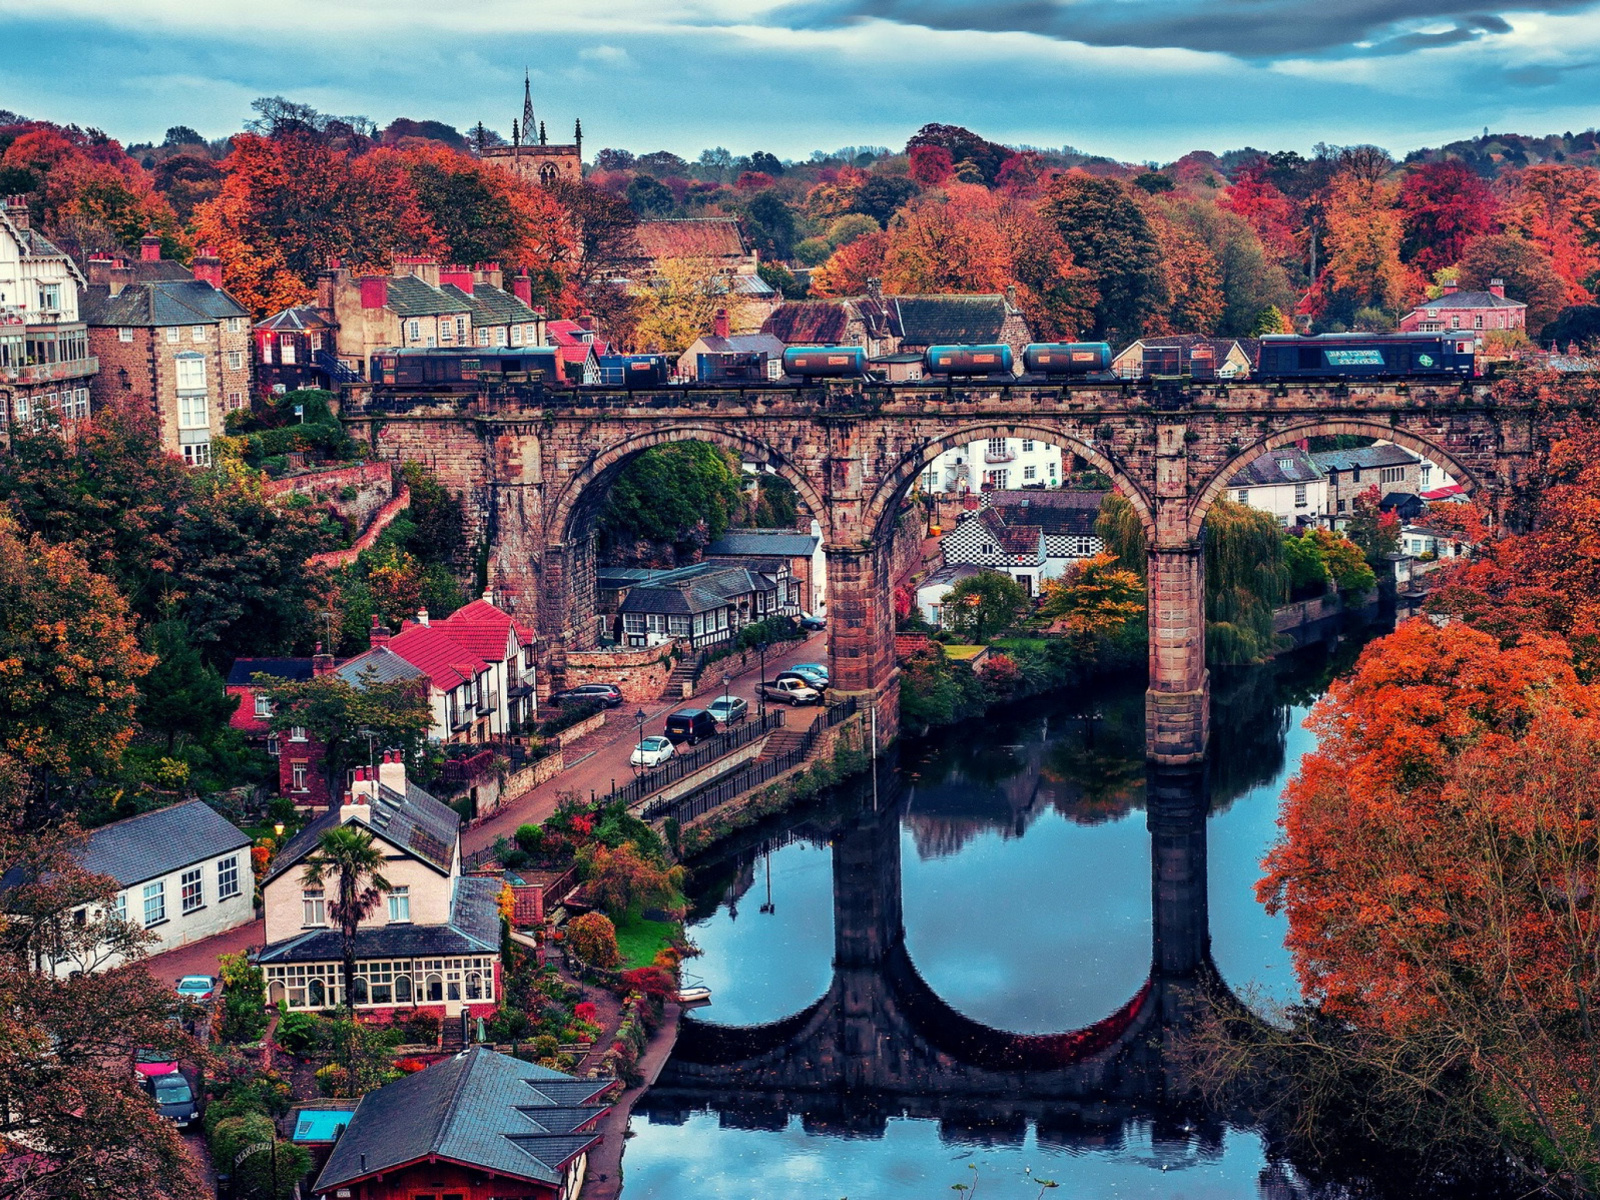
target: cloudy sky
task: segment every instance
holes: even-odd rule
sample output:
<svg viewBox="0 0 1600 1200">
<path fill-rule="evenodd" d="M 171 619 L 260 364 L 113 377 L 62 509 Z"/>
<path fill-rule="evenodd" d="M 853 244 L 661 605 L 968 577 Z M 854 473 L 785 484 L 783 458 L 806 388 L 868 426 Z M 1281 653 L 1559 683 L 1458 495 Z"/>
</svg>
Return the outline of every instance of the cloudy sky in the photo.
<svg viewBox="0 0 1600 1200">
<path fill-rule="evenodd" d="M 532 70 L 535 107 L 554 139 L 582 117 L 588 148 L 669 149 L 689 157 L 714 144 L 793 157 L 853 144 L 896 146 L 927 120 L 962 124 L 1010 145 L 1069 146 L 1130 161 L 1171 159 L 1192 148 L 1309 148 L 1312 143 L 1374 141 L 1397 153 L 1495 129 L 1537 134 L 1590 128 L 1600 120 L 1600 0 L 929 0 L 607 0 L 583 5 L 540 0 L 253 0 L 0 0 L 0 108 L 103 128 L 125 141 L 151 140 L 179 122 L 216 137 L 237 130 L 256 96 L 278 94 L 336 113 L 440 119 L 465 128 L 479 120 L 505 133 L 519 111 L 523 67 Z"/>
</svg>

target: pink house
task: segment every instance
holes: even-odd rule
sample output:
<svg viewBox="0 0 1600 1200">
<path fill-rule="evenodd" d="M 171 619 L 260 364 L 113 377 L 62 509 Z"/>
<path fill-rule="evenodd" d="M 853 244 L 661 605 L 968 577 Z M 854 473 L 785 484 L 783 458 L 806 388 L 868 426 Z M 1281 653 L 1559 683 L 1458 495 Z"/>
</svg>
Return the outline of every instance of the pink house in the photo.
<svg viewBox="0 0 1600 1200">
<path fill-rule="evenodd" d="M 1490 281 L 1489 291 L 1460 291 L 1455 284 L 1445 284 L 1441 296 L 1421 303 L 1400 320 L 1400 332 L 1442 332 L 1464 330 L 1482 331 L 1497 330 L 1520 330 L 1525 328 L 1526 305 L 1522 302 L 1506 298 L 1503 280 L 1497 278 Z"/>
</svg>

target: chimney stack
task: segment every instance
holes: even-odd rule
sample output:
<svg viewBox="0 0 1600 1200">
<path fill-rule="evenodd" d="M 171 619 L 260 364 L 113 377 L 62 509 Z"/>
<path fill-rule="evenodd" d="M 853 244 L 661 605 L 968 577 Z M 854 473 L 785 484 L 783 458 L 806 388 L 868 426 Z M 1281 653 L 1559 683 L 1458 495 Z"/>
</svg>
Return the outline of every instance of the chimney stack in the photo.
<svg viewBox="0 0 1600 1200">
<path fill-rule="evenodd" d="M 312 660 L 313 676 L 318 677 L 332 673 L 335 666 L 335 659 L 332 654 L 324 653 L 322 643 L 317 642 Z"/>
<path fill-rule="evenodd" d="M 1504 298 L 1505 294 L 1505 287 L 1503 278 L 1492 278 L 1490 281 L 1489 290 L 1492 295 L 1498 298 Z"/>
<path fill-rule="evenodd" d="M 142 262 L 157 262 L 161 260 L 161 239 L 153 233 L 148 233 L 140 239 L 140 257 Z"/>
<path fill-rule="evenodd" d="M 440 274 L 441 285 L 448 284 L 453 285 L 470 297 L 474 293 L 474 276 L 471 270 L 464 266 L 456 265 L 450 265 L 442 268 Z"/>
<path fill-rule="evenodd" d="M 335 295 L 338 278 L 337 259 L 330 259 L 330 266 L 318 273 L 316 284 L 316 306 L 319 312 L 331 319 L 335 308 Z"/>
<path fill-rule="evenodd" d="M 517 299 L 531 308 L 532 292 L 531 278 L 525 269 L 513 279 L 513 292 Z"/>
<path fill-rule="evenodd" d="M 1459 285 L 1454 282 L 1446 282 L 1441 287 L 1441 294 L 1446 296 L 1454 294 L 1459 290 Z"/>
<path fill-rule="evenodd" d="M 729 318 L 727 310 L 723 308 L 717 310 L 714 317 L 713 328 L 714 336 L 725 339 L 729 336 Z"/>
<path fill-rule="evenodd" d="M 196 280 L 208 283 L 218 291 L 222 290 L 222 266 L 213 246 L 206 246 L 201 248 L 193 263 L 192 274 Z"/>
<path fill-rule="evenodd" d="M 374 613 L 371 619 L 371 626 L 369 632 L 369 647 L 374 649 L 387 645 L 391 637 L 391 633 L 387 626 L 382 624 L 378 615 Z"/>
<path fill-rule="evenodd" d="M 428 610 L 424 607 L 420 607 L 416 613 L 416 623 L 424 628 L 429 626 L 429 615 Z"/>
<path fill-rule="evenodd" d="M 377 769 L 378 784 L 382 787 L 403 795 L 406 793 L 407 783 L 406 769 L 401 750 L 386 750 Z"/>
<path fill-rule="evenodd" d="M 379 276 L 364 276 L 359 281 L 362 309 L 367 310 L 380 309 L 387 306 L 387 279 Z"/>
<path fill-rule="evenodd" d="M 127 287 L 132 285 L 134 281 L 134 270 L 125 260 L 118 259 L 109 272 L 108 289 L 109 296 L 114 297 Z"/>
<path fill-rule="evenodd" d="M 94 287 L 105 287 L 109 288 L 112 270 L 116 264 L 112 258 L 100 255 L 95 255 L 88 258 L 86 275 L 89 286 Z"/>
<path fill-rule="evenodd" d="M 503 288 L 503 274 L 499 261 L 492 261 L 478 264 L 474 267 L 473 276 L 476 283 L 483 286 L 487 286 L 499 289 Z"/>
<path fill-rule="evenodd" d="M 13 195 L 5 198 L 4 203 L 5 214 L 19 230 L 28 230 L 30 218 L 27 203 L 26 195 Z"/>
</svg>

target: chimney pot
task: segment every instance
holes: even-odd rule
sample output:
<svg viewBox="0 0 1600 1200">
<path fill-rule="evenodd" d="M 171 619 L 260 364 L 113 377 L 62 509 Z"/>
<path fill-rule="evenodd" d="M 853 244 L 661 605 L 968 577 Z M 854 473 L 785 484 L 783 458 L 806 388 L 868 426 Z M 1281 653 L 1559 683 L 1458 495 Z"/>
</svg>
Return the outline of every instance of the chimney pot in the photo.
<svg viewBox="0 0 1600 1200">
<path fill-rule="evenodd" d="M 1503 278 L 1492 278 L 1490 281 L 1489 290 L 1492 295 L 1499 298 L 1505 297 L 1505 287 Z"/>
<path fill-rule="evenodd" d="M 161 238 L 152 232 L 145 235 L 140 239 L 140 253 L 141 261 L 148 262 L 161 261 Z"/>
<path fill-rule="evenodd" d="M 390 630 L 380 622 L 379 614 L 373 613 L 369 633 L 369 646 L 374 649 L 387 644 L 391 636 Z"/>
<path fill-rule="evenodd" d="M 416 621 L 418 625 L 425 627 L 429 626 L 429 615 L 428 610 L 424 607 L 417 609 L 416 617 Z"/>
<path fill-rule="evenodd" d="M 532 287 L 531 278 L 525 270 L 517 275 L 513 281 L 513 292 L 517 299 L 525 305 L 531 307 L 532 295 Z"/>
</svg>

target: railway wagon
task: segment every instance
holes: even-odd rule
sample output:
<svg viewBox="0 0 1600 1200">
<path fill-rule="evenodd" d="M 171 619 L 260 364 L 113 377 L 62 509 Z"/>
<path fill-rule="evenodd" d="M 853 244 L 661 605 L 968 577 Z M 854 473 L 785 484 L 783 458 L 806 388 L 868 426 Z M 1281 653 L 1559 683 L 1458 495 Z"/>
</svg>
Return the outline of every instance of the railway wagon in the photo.
<svg viewBox="0 0 1600 1200">
<path fill-rule="evenodd" d="M 1075 376 L 1105 374 L 1111 371 L 1112 351 L 1108 343 L 1033 343 L 1025 347 L 1022 357 L 1024 372 L 1031 374 L 1057 376 Z"/>
<path fill-rule="evenodd" d="M 667 385 L 671 380 L 672 362 L 667 356 L 659 354 L 633 354 L 629 355 L 607 355 L 598 357 L 599 381 L 600 386 L 625 387 L 658 387 Z"/>
<path fill-rule="evenodd" d="M 1013 366 L 1013 352 L 1008 344 L 986 345 L 931 345 L 924 353 L 924 370 L 931 374 L 976 376 L 1000 373 L 1011 373 Z"/>
<path fill-rule="evenodd" d="M 1258 380 L 1457 377 L 1470 378 L 1475 374 L 1474 335 L 1465 333 L 1379 335 L 1375 334 L 1272 335 L 1262 338 L 1257 375 Z"/>
<path fill-rule="evenodd" d="M 864 348 L 852 346 L 797 346 L 786 348 L 781 356 L 784 375 L 800 378 L 844 377 L 861 377 L 867 373 L 867 356 Z"/>
</svg>

